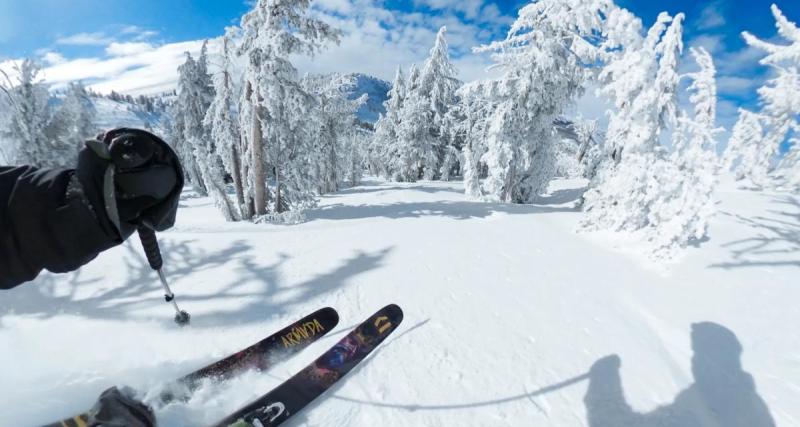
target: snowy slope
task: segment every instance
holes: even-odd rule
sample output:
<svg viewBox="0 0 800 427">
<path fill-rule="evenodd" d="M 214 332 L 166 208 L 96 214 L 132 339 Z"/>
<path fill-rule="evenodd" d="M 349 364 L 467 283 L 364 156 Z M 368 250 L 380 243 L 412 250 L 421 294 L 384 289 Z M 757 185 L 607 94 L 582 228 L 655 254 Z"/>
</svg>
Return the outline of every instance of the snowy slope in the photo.
<svg viewBox="0 0 800 427">
<path fill-rule="evenodd" d="M 163 124 L 164 113 L 149 113 L 138 105 L 125 102 L 118 102 L 105 98 L 97 97 L 93 97 L 92 101 L 96 111 L 96 117 L 95 124 L 100 129 L 110 129 L 120 127 L 150 128 L 157 129 Z"/>
<path fill-rule="evenodd" d="M 127 384 L 155 395 L 159 384 L 249 344 L 310 311 L 329 304 L 339 310 L 342 320 L 338 332 L 266 374 L 251 373 L 224 385 L 208 385 L 188 403 L 158 409 L 161 426 L 191 426 L 207 424 L 287 378 L 377 308 L 394 301 L 406 310 L 404 325 L 364 364 L 290 426 L 687 426 L 681 414 L 702 402 L 717 412 L 704 414 L 727 426 L 736 418 L 752 426 L 800 426 L 800 308 L 800 196 L 784 194 L 742 192 L 726 183 L 708 241 L 688 251 L 684 259 L 666 267 L 649 264 L 618 236 L 573 233 L 581 214 L 571 207 L 580 192 L 579 183 L 559 182 L 539 206 L 510 206 L 466 202 L 458 183 L 395 184 L 375 181 L 325 198 L 306 223 L 295 226 L 225 224 L 206 198 L 185 198 L 176 228 L 162 236 L 167 268 L 182 306 L 193 314 L 193 326 L 178 330 L 153 275 L 146 267 L 138 244 L 129 244 L 106 253 L 77 274 L 41 277 L 37 282 L 2 294 L 0 309 L 0 377 L 7 392 L 0 401 L 0 426 L 37 425 L 88 407 L 100 391 L 113 384 Z"/>
</svg>

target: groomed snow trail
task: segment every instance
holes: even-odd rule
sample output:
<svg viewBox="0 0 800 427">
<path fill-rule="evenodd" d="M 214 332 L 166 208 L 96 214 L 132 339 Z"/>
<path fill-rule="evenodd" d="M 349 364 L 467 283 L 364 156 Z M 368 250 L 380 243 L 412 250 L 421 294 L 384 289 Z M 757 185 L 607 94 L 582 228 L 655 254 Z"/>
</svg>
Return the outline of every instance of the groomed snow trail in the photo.
<svg viewBox="0 0 800 427">
<path fill-rule="evenodd" d="M 537 206 L 510 206 L 466 201 L 459 183 L 396 184 L 375 180 L 324 198 L 305 223 L 293 226 L 225 224 L 206 198 L 184 198 L 177 227 L 161 236 L 166 268 L 180 304 L 194 316 L 190 328 L 176 328 L 155 276 L 146 266 L 138 243 L 130 243 L 104 254 L 80 272 L 61 276 L 49 275 L 0 296 L 0 426 L 34 426 L 86 409 L 104 388 L 123 383 L 154 396 L 160 384 L 250 344 L 315 309 L 332 305 L 343 319 L 335 333 L 267 373 L 250 373 L 225 384 L 207 386 L 188 403 L 158 409 L 161 426 L 195 426 L 209 423 L 263 393 L 298 370 L 379 307 L 394 302 L 405 308 L 405 324 L 365 363 L 290 424 L 296 426 L 528 426 L 686 425 L 680 415 L 700 401 L 720 410 L 719 420 L 745 417 L 752 426 L 800 426 L 800 196 L 739 191 L 726 184 L 708 241 L 686 251 L 683 258 L 666 266 L 652 265 L 618 235 L 574 233 L 581 216 L 573 204 L 580 195 L 579 183 L 559 182 Z"/>
</svg>

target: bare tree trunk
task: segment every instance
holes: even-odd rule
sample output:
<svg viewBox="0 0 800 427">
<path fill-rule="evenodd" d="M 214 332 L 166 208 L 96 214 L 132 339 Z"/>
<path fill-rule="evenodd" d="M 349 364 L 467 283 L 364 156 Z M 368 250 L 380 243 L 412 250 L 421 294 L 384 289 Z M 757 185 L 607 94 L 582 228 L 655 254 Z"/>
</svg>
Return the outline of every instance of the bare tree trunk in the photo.
<svg viewBox="0 0 800 427">
<path fill-rule="evenodd" d="M 276 188 L 276 202 L 275 209 L 277 213 L 283 213 L 282 199 L 281 194 L 281 190 L 280 167 L 280 163 L 276 162 L 275 172 Z"/>
<path fill-rule="evenodd" d="M 248 96 L 253 107 L 252 116 L 252 124 L 251 133 L 253 139 L 251 143 L 251 150 L 253 173 L 254 206 L 256 215 L 266 215 L 267 211 L 267 201 L 266 172 L 265 168 L 263 139 L 260 114 L 260 108 L 258 107 L 257 100 L 253 99 L 255 96 L 250 82 L 248 84 Z"/>
<path fill-rule="evenodd" d="M 508 173 L 501 198 L 501 201 L 507 203 L 512 203 L 516 178 L 517 160 L 516 149 L 512 152 L 512 156 Z"/>
<path fill-rule="evenodd" d="M 236 195 L 237 204 L 243 211 L 245 207 L 245 202 L 242 170 L 239 151 L 238 147 L 234 145 L 232 148 L 232 160 L 231 164 L 233 165 L 232 178 L 233 178 Z M 244 216 L 244 211 L 242 213 Z"/>
<path fill-rule="evenodd" d="M 330 137 L 330 143 L 328 155 L 328 163 L 329 163 L 326 189 L 327 192 L 334 192 L 338 191 L 339 180 L 338 179 L 336 147 L 335 144 L 336 138 L 332 131 Z"/>
</svg>

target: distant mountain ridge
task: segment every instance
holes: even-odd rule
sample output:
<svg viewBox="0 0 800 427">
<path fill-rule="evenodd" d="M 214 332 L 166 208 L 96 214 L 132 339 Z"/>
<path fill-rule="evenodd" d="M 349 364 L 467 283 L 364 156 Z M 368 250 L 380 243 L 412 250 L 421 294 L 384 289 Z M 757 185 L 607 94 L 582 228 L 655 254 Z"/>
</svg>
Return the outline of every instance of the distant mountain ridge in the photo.
<svg viewBox="0 0 800 427">
<path fill-rule="evenodd" d="M 108 97 L 92 96 L 91 100 L 97 112 L 95 122 L 99 129 L 106 129 L 118 127 L 126 127 L 149 128 L 163 133 L 169 121 L 169 114 L 162 108 L 157 108 L 153 111 L 149 111 L 145 106 L 135 102 L 131 103 L 125 100 L 115 100 Z M 367 102 L 357 111 L 357 117 L 360 121 L 371 124 L 376 123 L 380 116 L 386 113 L 384 105 L 392 85 L 388 82 L 366 74 L 354 73 L 345 74 L 334 73 L 333 74 L 313 76 L 337 86 L 348 99 L 354 100 L 364 95 L 368 96 Z M 169 96 L 160 97 L 166 102 Z"/>
<path fill-rule="evenodd" d="M 338 73 L 333 73 L 314 77 L 328 81 L 332 84 L 339 87 L 342 92 L 351 100 L 355 100 L 366 94 L 368 97 L 367 102 L 357 111 L 357 116 L 360 121 L 372 124 L 376 123 L 380 116 L 386 113 L 384 104 L 388 98 L 388 94 L 391 89 L 391 83 L 375 77 L 359 73 L 350 73 L 346 74 Z"/>
</svg>

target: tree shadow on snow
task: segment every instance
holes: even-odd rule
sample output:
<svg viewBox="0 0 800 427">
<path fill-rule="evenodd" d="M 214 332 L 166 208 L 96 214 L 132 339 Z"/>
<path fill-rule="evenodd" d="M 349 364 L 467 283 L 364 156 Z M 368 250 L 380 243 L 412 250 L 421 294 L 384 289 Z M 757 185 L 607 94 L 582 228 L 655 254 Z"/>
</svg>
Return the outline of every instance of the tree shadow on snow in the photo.
<svg viewBox="0 0 800 427">
<path fill-rule="evenodd" d="M 491 203 L 460 201 L 438 201 L 436 202 L 422 202 L 406 203 L 400 202 L 383 205 L 360 205 L 356 206 L 339 204 L 327 206 L 310 212 L 306 215 L 309 220 L 349 220 L 382 217 L 393 219 L 418 218 L 437 216 L 461 220 L 477 218 L 486 218 L 495 213 L 503 213 L 513 215 L 523 215 L 560 212 L 576 212 L 577 208 L 528 205 L 495 204 Z"/>
<path fill-rule="evenodd" d="M 207 310 L 208 304 L 203 305 L 203 311 L 192 316 L 192 327 L 213 327 L 262 321 L 266 318 L 294 313 L 294 307 L 346 287 L 354 276 L 379 267 L 392 248 L 372 253 L 357 253 L 333 270 L 316 276 L 299 284 L 284 284 L 281 277 L 282 266 L 291 258 L 283 253 L 273 264 L 263 264 L 252 246 L 245 241 L 237 241 L 222 249 L 208 250 L 197 247 L 192 240 L 177 241 L 166 238 L 161 241 L 165 272 L 181 306 L 191 313 L 193 303 L 218 302 L 224 306 L 226 301 L 232 301 L 235 308 Z M 94 319 L 141 320 L 143 316 L 134 312 L 143 308 L 160 307 L 164 309 L 164 324 L 172 324 L 171 309 L 164 301 L 161 285 L 156 274 L 149 266 L 139 246 L 128 242 L 123 247 L 124 263 L 127 272 L 125 282 L 97 284 L 103 279 L 86 279 L 81 271 L 63 275 L 43 274 L 35 281 L 6 292 L 0 300 L 0 316 L 6 314 L 29 315 L 43 319 L 65 314 L 72 314 Z M 213 276 L 215 280 L 223 281 L 222 287 L 207 295 L 197 295 L 187 281 L 188 277 L 202 278 L 204 272 L 235 264 L 235 274 Z M 89 285 L 95 292 L 87 295 L 80 292 Z"/>
<path fill-rule="evenodd" d="M 418 185 L 410 184 L 404 186 L 400 185 L 390 186 L 377 186 L 376 183 L 362 183 L 362 186 L 353 187 L 339 191 L 333 194 L 327 195 L 325 197 L 334 197 L 343 195 L 364 194 L 407 190 L 418 191 L 430 194 L 443 193 L 464 194 L 464 191 L 459 189 L 443 185 L 433 185 L 429 184 L 425 185 L 417 184 Z"/>
<path fill-rule="evenodd" d="M 800 267 L 800 199 L 792 196 L 784 196 L 773 201 L 785 208 L 780 210 L 770 210 L 771 216 L 745 217 L 728 213 L 723 213 L 752 228 L 758 233 L 754 236 L 729 242 L 722 246 L 731 249 L 732 261 L 713 264 L 709 267 L 730 269 L 735 268 L 772 266 L 770 267 Z"/>
<path fill-rule="evenodd" d="M 734 333 L 721 325 L 709 322 L 692 325 L 692 346 L 693 350 L 692 367 L 694 383 L 680 393 L 673 402 L 647 413 L 636 413 L 626 401 L 620 375 L 621 362 L 618 356 L 610 356 L 599 360 L 592 367 L 589 374 L 589 385 L 584 399 L 589 427 L 763 427 L 775 427 L 775 422 L 765 402 L 758 394 L 752 376 L 743 370 L 741 363 L 742 346 Z"/>
</svg>

